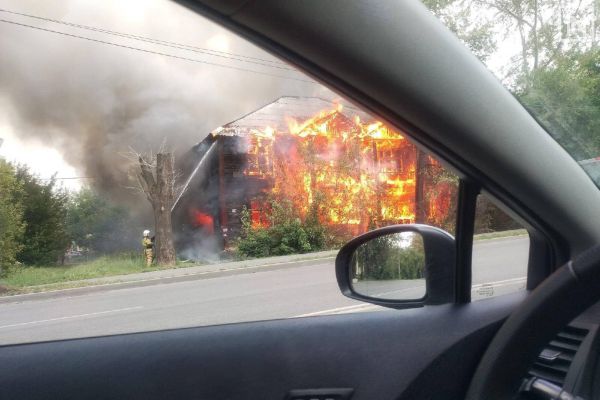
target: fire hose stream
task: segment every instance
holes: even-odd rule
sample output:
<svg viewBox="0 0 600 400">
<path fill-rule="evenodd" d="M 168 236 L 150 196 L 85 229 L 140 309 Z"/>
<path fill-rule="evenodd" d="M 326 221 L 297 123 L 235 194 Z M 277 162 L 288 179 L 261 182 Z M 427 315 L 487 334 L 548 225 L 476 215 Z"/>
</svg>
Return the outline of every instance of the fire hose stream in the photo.
<svg viewBox="0 0 600 400">
<path fill-rule="evenodd" d="M 204 162 L 212 152 L 217 142 L 214 142 L 202 157 L 195 168 L 186 181 L 183 187 L 177 197 L 171 209 L 172 213 L 182 196 L 186 191 L 191 181 L 196 175 L 204 163 Z"/>
</svg>

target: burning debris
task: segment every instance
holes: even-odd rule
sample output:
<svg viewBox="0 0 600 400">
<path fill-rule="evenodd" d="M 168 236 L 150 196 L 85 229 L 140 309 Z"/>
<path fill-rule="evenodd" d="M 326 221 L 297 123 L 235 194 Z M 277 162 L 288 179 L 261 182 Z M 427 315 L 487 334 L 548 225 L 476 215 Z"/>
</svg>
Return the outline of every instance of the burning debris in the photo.
<svg viewBox="0 0 600 400">
<path fill-rule="evenodd" d="M 196 166 L 186 183 L 188 187 L 175 206 L 176 217 L 182 226 L 182 238 L 187 238 L 188 243 L 179 243 L 181 248 L 197 246 L 197 241 L 202 237 L 218 235 L 221 248 L 227 248 L 239 235 L 241 229 L 240 214 L 244 206 L 248 208 L 253 226 L 266 226 L 269 222 L 269 200 L 274 198 L 291 201 L 301 218 L 305 218 L 317 201 L 323 210 L 319 215 L 319 222 L 338 232 L 350 235 L 357 235 L 371 228 L 400 223 L 414 223 L 417 219 L 417 200 L 427 202 L 424 212 L 432 217 L 447 210 L 444 199 L 425 199 L 424 188 L 433 182 L 417 182 L 426 176 L 417 172 L 418 150 L 400 133 L 375 120 L 371 116 L 348 105 L 336 104 L 315 98 L 282 97 L 276 101 L 214 131 L 194 149 L 198 159 Z M 428 164 L 434 163 L 428 156 L 422 155 Z"/>
</svg>

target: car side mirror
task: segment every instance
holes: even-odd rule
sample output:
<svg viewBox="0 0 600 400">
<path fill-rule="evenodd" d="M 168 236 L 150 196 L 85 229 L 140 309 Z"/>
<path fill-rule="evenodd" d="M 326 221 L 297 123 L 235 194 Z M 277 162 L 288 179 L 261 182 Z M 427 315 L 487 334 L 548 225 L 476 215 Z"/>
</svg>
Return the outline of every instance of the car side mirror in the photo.
<svg viewBox="0 0 600 400">
<path fill-rule="evenodd" d="M 420 307 L 425 305 L 442 304 L 454 301 L 455 241 L 452 235 L 438 228 L 419 224 L 388 226 L 371 231 L 355 238 L 342 247 L 336 258 L 336 275 L 339 287 L 344 295 L 351 298 L 387 307 L 399 309 Z"/>
</svg>

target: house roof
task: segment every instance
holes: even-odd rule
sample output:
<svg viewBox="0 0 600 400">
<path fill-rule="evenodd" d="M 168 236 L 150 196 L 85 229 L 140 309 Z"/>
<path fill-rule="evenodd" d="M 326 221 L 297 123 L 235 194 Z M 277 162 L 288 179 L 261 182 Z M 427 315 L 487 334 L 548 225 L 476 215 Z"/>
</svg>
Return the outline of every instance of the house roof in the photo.
<svg viewBox="0 0 600 400">
<path fill-rule="evenodd" d="M 193 147 L 191 151 L 187 153 L 185 163 L 185 170 L 190 170 L 190 174 L 184 182 L 183 188 L 173 205 L 174 210 L 180 200 L 186 193 L 189 186 L 198 179 L 199 164 L 205 157 L 211 148 L 216 136 L 245 136 L 251 134 L 252 130 L 262 130 L 269 126 L 279 132 L 288 132 L 288 118 L 293 118 L 300 123 L 315 116 L 321 111 L 330 110 L 337 104 L 344 106 L 339 113 L 345 117 L 352 118 L 356 115 L 360 116 L 361 121 L 369 123 L 375 120 L 371 115 L 358 109 L 351 104 L 343 101 L 331 101 L 316 97 L 282 96 L 276 100 L 214 130 L 200 142 Z"/>
<path fill-rule="evenodd" d="M 283 96 L 273 102 L 266 105 L 212 131 L 212 135 L 237 136 L 244 136 L 248 134 L 253 130 L 262 130 L 268 126 L 280 132 L 286 132 L 288 129 L 288 121 L 291 117 L 299 122 L 301 122 L 316 115 L 321 111 L 331 109 L 337 104 L 341 104 L 343 107 L 340 113 L 349 118 L 353 118 L 356 114 L 360 117 L 361 121 L 368 122 L 375 120 L 371 115 L 358 109 L 351 104 L 341 101 L 331 101 L 316 97 Z"/>
</svg>

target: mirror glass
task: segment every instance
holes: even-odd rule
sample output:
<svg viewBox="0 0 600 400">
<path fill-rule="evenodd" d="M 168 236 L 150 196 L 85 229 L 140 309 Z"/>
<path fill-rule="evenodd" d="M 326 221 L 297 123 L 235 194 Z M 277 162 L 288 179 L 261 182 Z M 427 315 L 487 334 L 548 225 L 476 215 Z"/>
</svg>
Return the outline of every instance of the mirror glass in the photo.
<svg viewBox="0 0 600 400">
<path fill-rule="evenodd" d="M 373 239 L 360 245 L 354 252 L 351 263 L 351 269 L 352 285 L 355 292 L 368 297 L 395 300 L 411 300 L 423 298 L 426 294 L 425 277 L 425 257 L 424 244 L 421 235 L 415 232 L 403 232 L 384 235 Z"/>
</svg>

